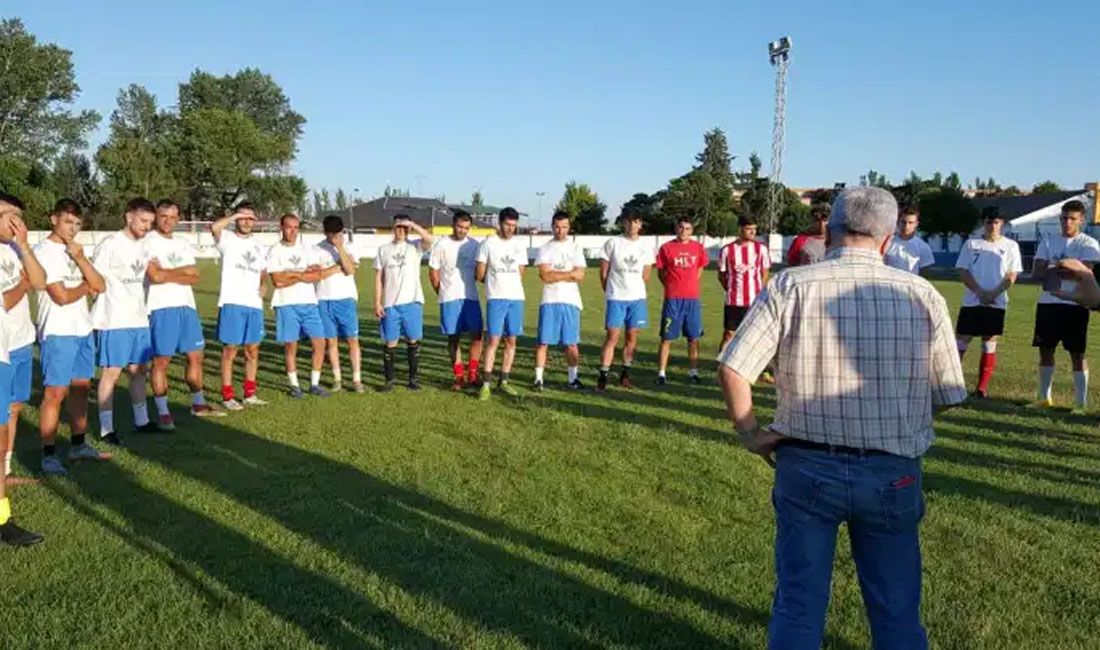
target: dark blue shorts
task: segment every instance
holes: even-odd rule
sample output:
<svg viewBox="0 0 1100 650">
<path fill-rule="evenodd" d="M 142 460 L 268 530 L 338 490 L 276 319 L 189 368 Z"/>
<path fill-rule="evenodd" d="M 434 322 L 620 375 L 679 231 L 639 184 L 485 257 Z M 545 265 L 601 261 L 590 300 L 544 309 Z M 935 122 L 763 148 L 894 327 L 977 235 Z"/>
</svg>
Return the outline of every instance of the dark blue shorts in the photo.
<svg viewBox="0 0 1100 650">
<path fill-rule="evenodd" d="M 668 299 L 663 303 L 660 331 L 662 340 L 670 341 L 680 338 L 682 332 L 689 340 L 699 339 L 704 335 L 700 300 L 696 299 Z"/>
</svg>

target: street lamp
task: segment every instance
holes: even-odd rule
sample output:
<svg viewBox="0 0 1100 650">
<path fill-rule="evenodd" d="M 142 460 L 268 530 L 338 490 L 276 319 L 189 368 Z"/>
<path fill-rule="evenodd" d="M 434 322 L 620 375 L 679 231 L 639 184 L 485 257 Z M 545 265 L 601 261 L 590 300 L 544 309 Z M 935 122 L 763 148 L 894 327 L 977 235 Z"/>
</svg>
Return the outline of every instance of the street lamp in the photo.
<svg viewBox="0 0 1100 650">
<path fill-rule="evenodd" d="M 538 221 L 538 227 L 541 227 L 542 223 L 542 200 L 546 193 L 545 191 L 540 191 L 535 193 L 538 198 L 538 207 L 537 211 Z"/>
<path fill-rule="evenodd" d="M 349 243 L 353 241 L 354 233 L 354 209 L 358 199 L 356 197 L 359 192 L 359 188 L 353 188 L 351 203 L 349 210 L 349 232 L 348 239 Z"/>
</svg>

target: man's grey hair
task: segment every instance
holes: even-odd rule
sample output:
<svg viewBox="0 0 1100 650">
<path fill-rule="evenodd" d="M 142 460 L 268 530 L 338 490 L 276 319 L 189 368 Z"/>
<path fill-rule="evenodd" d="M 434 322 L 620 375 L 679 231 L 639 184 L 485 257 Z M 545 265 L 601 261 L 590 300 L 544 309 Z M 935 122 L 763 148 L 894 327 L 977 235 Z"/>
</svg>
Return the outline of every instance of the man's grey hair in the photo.
<svg viewBox="0 0 1100 650">
<path fill-rule="evenodd" d="M 833 202 L 828 225 L 829 233 L 835 238 L 851 235 L 868 236 L 880 241 L 891 235 L 895 231 L 898 215 L 898 205 L 892 194 L 883 188 L 858 186 L 844 189 Z"/>
</svg>

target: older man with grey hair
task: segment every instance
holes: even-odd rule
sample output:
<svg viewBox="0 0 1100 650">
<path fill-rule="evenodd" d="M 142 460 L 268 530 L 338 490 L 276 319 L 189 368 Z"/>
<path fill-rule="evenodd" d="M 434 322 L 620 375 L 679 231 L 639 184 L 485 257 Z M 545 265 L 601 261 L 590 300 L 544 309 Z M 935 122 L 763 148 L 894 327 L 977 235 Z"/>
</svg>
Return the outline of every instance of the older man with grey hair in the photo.
<svg viewBox="0 0 1100 650">
<path fill-rule="evenodd" d="M 771 648 L 818 648 L 822 642 L 838 525 L 846 522 L 875 648 L 925 648 L 928 641 L 920 620 L 921 570 L 918 529 L 923 513 L 921 457 L 933 443 L 932 411 L 962 402 L 967 395 L 945 301 L 926 279 L 885 265 L 881 253 L 894 228 L 898 205 L 889 193 L 879 188 L 859 187 L 845 190 L 834 204 L 827 228 L 827 259 L 815 265 L 790 269 L 776 276 L 756 302 L 721 357 L 719 375 L 731 420 L 743 445 L 776 467 L 772 499 L 776 514 L 775 564 L 777 581 L 768 641 Z M 751 384 L 777 354 L 777 407 L 772 425 L 761 429 L 753 412 Z"/>
</svg>

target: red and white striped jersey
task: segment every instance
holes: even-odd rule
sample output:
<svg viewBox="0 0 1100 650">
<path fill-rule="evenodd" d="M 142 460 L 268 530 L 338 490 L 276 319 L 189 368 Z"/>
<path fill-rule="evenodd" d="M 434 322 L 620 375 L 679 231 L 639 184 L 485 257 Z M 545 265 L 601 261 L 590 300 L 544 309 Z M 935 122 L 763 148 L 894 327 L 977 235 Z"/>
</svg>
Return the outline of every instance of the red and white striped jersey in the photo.
<svg viewBox="0 0 1100 650">
<path fill-rule="evenodd" d="M 749 307 L 763 288 L 763 274 L 765 269 L 770 267 L 770 259 L 768 249 L 763 243 L 754 240 L 743 243 L 735 241 L 722 248 L 719 261 L 719 272 L 727 275 L 726 292 L 726 305 Z"/>
</svg>

